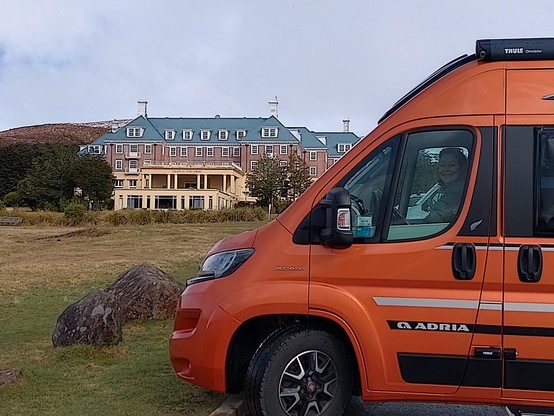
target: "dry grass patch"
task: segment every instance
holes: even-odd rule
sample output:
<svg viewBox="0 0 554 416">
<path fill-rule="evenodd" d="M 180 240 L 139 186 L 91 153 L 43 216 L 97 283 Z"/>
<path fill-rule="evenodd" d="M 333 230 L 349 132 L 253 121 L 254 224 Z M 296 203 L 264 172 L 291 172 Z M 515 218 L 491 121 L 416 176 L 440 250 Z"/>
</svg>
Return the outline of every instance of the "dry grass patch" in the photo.
<svg viewBox="0 0 554 416">
<path fill-rule="evenodd" d="M 51 334 L 60 313 L 70 304 L 80 299 L 93 288 L 104 288 L 114 281 L 119 274 L 137 264 L 148 260 L 182 282 L 197 271 L 199 263 L 210 246 L 223 237 L 257 227 L 262 222 L 238 223 L 159 225 L 104 227 L 0 227 L 0 368 L 22 368 L 23 376 L 16 384 L 0 389 L 0 414 L 21 415 L 128 415 L 141 414 L 156 415 L 205 416 L 224 400 L 222 395 L 204 390 L 180 381 L 172 370 L 168 354 L 168 340 L 173 324 L 171 320 L 127 323 L 124 327 L 124 339 L 120 345 L 113 347 L 80 346 L 54 349 L 51 343 Z"/>
</svg>

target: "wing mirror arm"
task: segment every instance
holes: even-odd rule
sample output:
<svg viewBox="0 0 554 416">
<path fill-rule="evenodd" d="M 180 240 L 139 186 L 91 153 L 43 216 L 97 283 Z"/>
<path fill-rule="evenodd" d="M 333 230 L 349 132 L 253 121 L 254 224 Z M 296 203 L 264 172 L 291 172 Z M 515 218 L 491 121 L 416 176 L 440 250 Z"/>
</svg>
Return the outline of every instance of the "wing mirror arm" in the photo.
<svg viewBox="0 0 554 416">
<path fill-rule="evenodd" d="M 353 243 L 353 235 L 351 221 L 351 201 L 349 192 L 345 189 L 341 187 L 337 187 L 330 190 L 324 199 L 320 202 L 319 206 L 324 209 L 325 215 L 325 227 L 320 230 L 319 236 L 322 243 L 329 248 L 338 249 L 344 249 L 350 247 Z"/>
</svg>

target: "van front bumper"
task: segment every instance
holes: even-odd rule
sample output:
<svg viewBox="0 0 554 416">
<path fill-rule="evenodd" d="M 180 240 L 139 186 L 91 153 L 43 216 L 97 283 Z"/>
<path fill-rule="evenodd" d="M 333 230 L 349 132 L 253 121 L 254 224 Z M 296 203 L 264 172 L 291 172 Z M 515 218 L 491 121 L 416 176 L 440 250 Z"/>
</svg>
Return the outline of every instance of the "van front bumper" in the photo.
<svg viewBox="0 0 554 416">
<path fill-rule="evenodd" d="M 225 364 L 228 345 L 233 334 L 241 323 L 233 318 L 219 307 L 213 289 L 215 281 L 208 281 L 188 286 L 180 297 L 176 313 L 174 329 L 170 339 L 170 358 L 174 369 L 180 378 L 192 383 L 211 390 L 225 392 Z"/>
</svg>

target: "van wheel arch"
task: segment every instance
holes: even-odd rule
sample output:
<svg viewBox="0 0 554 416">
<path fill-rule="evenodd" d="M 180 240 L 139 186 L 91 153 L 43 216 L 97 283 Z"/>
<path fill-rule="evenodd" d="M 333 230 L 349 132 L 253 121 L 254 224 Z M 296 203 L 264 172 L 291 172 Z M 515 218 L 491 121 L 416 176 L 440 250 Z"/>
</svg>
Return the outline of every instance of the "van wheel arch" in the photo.
<svg viewBox="0 0 554 416">
<path fill-rule="evenodd" d="M 228 347 L 225 372 L 226 376 L 226 391 L 231 394 L 237 394 L 243 390 L 246 373 L 249 365 L 257 350 L 263 345 L 293 327 L 297 329 L 300 327 L 315 330 L 321 330 L 328 333 L 336 338 L 345 346 L 353 371 L 353 395 L 361 395 L 361 383 L 359 366 L 354 349 L 348 336 L 342 327 L 334 321 L 325 318 L 300 315 L 270 315 L 256 317 L 244 322 L 235 332 Z"/>
</svg>

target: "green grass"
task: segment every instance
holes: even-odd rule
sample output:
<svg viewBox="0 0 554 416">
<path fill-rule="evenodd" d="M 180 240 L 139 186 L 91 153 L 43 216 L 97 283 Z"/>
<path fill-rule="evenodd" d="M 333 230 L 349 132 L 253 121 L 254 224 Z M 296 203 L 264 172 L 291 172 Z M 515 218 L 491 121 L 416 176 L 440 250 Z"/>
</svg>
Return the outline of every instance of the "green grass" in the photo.
<svg viewBox="0 0 554 416">
<path fill-rule="evenodd" d="M 80 299 L 94 287 L 104 288 L 129 267 L 141 261 L 148 261 L 160 267 L 181 282 L 193 274 L 206 250 L 222 237 L 261 225 L 257 223 L 240 223 L 190 225 L 124 226 L 99 230 L 78 228 L 0 227 L 0 369 L 19 367 L 24 375 L 13 385 L 0 387 L 0 415 L 179 415 L 184 416 L 207 415 L 224 400 L 224 396 L 195 387 L 178 379 L 171 366 L 168 354 L 168 341 L 173 321 L 135 321 L 125 325 L 123 341 L 119 345 L 111 347 L 80 346 L 61 348 L 52 348 L 51 335 L 58 316 L 70 304 Z"/>
</svg>

